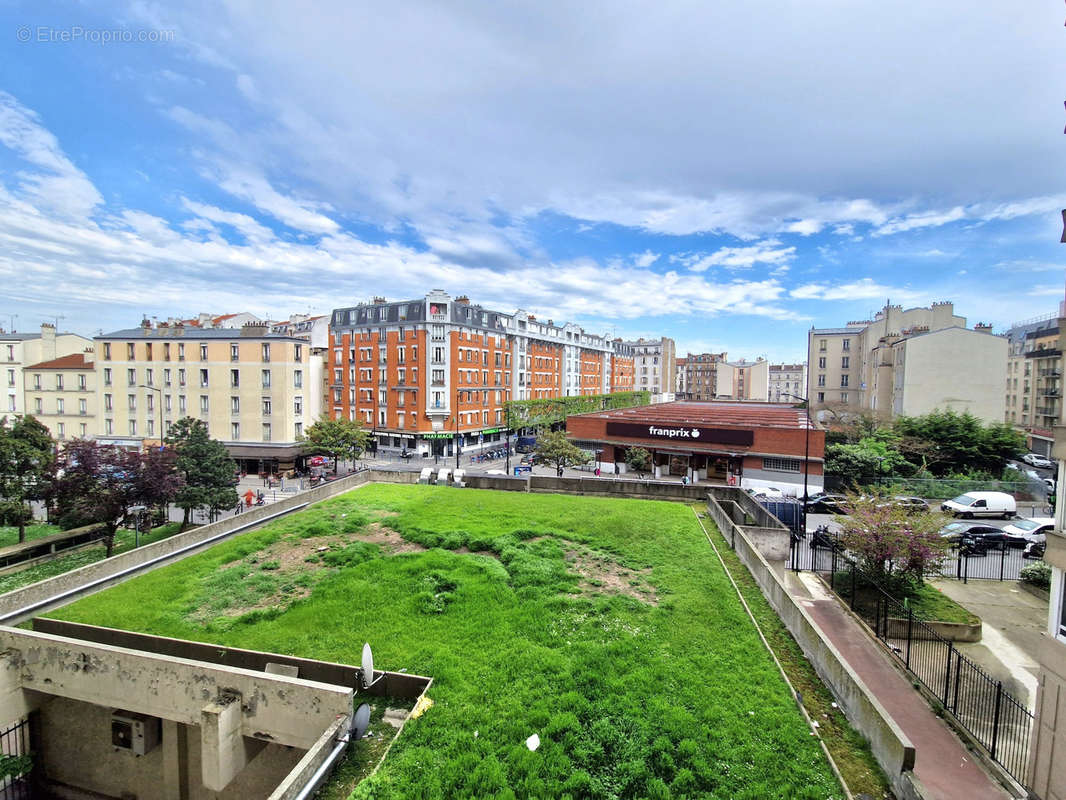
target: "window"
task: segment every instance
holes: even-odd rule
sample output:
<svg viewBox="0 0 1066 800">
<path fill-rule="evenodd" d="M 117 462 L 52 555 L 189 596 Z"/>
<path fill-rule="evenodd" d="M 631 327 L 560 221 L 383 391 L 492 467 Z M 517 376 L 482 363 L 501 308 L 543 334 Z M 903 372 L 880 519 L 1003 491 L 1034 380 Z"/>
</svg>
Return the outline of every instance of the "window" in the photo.
<svg viewBox="0 0 1066 800">
<path fill-rule="evenodd" d="M 133 386 L 137 384 L 136 373 L 136 369 L 131 368 L 127 370 L 127 382 L 129 386 Z"/>
<path fill-rule="evenodd" d="M 266 363 L 270 362 L 270 343 L 263 343 L 261 347 L 262 362 Z"/>
<path fill-rule="evenodd" d="M 127 360 L 135 360 L 135 345 L 132 343 L 127 343 Z"/>
<path fill-rule="evenodd" d="M 240 402 L 239 397 L 235 396 L 231 396 L 231 413 L 235 414 L 239 414 L 240 410 Z"/>
<path fill-rule="evenodd" d="M 154 418 L 149 417 L 146 422 L 146 435 L 150 436 L 154 436 Z"/>
<path fill-rule="evenodd" d="M 164 384 L 166 387 L 170 387 L 172 383 L 171 373 L 171 369 L 168 368 L 163 371 Z"/>
<path fill-rule="evenodd" d="M 111 412 L 113 409 L 113 398 L 112 394 L 104 394 L 104 410 L 107 412 Z"/>
<path fill-rule="evenodd" d="M 262 423 L 262 439 L 265 443 L 271 441 L 271 437 L 272 429 L 271 423 Z"/>
<path fill-rule="evenodd" d="M 55 385 L 56 390 L 63 390 L 64 386 L 64 380 L 62 374 L 56 374 L 55 379 L 56 387 Z"/>
<path fill-rule="evenodd" d="M 850 339 L 843 339 L 842 342 L 842 349 L 846 351 L 850 350 Z"/>
<path fill-rule="evenodd" d="M 135 394 L 128 394 L 128 410 L 135 411 L 137 407 L 137 403 L 136 402 L 137 398 Z"/>
<path fill-rule="evenodd" d="M 168 394 L 164 396 L 164 407 L 165 411 L 169 414 L 172 410 L 172 396 Z"/>
<path fill-rule="evenodd" d="M 302 361 L 302 345 L 296 344 L 294 347 L 294 361 L 298 362 Z"/>
<path fill-rule="evenodd" d="M 34 399 L 35 414 L 43 414 L 43 403 L 42 399 L 38 397 Z"/>
<path fill-rule="evenodd" d="M 818 392 L 817 395 L 817 402 L 822 403 L 824 402 L 825 398 L 825 393 L 823 392 Z"/>
<path fill-rule="evenodd" d="M 136 420 L 132 419 L 128 421 L 128 431 L 130 436 L 137 436 L 137 425 Z"/>
<path fill-rule="evenodd" d="M 103 345 L 103 354 L 104 360 L 111 360 L 111 344 L 106 342 Z"/>
<path fill-rule="evenodd" d="M 820 387 L 824 387 L 826 384 L 826 376 L 823 374 L 818 375 L 817 384 Z"/>
<path fill-rule="evenodd" d="M 65 439 L 65 424 L 61 422 L 57 424 L 57 439 Z"/>
<path fill-rule="evenodd" d="M 65 414 L 65 404 L 63 398 L 57 398 L 56 403 L 56 410 L 57 414 Z"/>
<path fill-rule="evenodd" d="M 824 353 L 827 349 L 827 339 L 819 339 L 819 351 Z"/>
<path fill-rule="evenodd" d="M 850 365 L 850 358 L 847 356 L 843 356 L 841 360 L 841 369 L 848 369 Z"/>
<path fill-rule="evenodd" d="M 271 398 L 265 396 L 262 400 L 262 413 L 265 417 L 271 415 L 272 411 L 272 403 Z"/>
<path fill-rule="evenodd" d="M 83 416 L 87 414 L 87 401 L 83 398 L 79 400 L 79 415 Z"/>
<path fill-rule="evenodd" d="M 295 370 L 293 374 L 294 378 L 294 388 L 302 388 L 302 370 Z"/>
<path fill-rule="evenodd" d="M 233 363 L 239 361 L 239 345 L 233 342 L 230 346 L 230 359 Z"/>
<path fill-rule="evenodd" d="M 294 430 L 295 437 L 298 441 L 303 435 L 303 422 L 296 422 Z"/>
<path fill-rule="evenodd" d="M 154 404 L 155 396 L 152 392 L 146 396 L 146 407 L 149 413 L 150 412 L 154 411 Z"/>
<path fill-rule="evenodd" d="M 240 424 L 235 422 L 231 424 L 231 439 L 236 440 L 240 438 Z"/>
<path fill-rule="evenodd" d="M 840 382 L 840 387 L 847 387 L 849 384 L 849 375 L 841 375 Z"/>
<path fill-rule="evenodd" d="M 186 371 L 183 367 L 178 370 L 179 386 L 186 386 Z"/>
<path fill-rule="evenodd" d="M 164 361 L 171 361 L 171 347 L 170 343 L 164 343 Z"/>
<path fill-rule="evenodd" d="M 154 381 L 153 372 L 153 368 L 147 368 L 145 374 L 146 386 L 153 386 L 153 379 Z"/>
<path fill-rule="evenodd" d="M 239 387 L 240 383 L 240 373 L 239 369 L 230 369 L 231 383 L 231 387 L 235 388 Z"/>
<path fill-rule="evenodd" d="M 204 344 L 200 344 L 200 361 L 207 361 L 208 357 L 208 347 L 206 343 L 202 343 Z"/>
<path fill-rule="evenodd" d="M 187 413 L 187 403 L 185 395 L 179 395 L 179 413 L 183 414 Z"/>
<path fill-rule="evenodd" d="M 40 374 L 34 374 L 33 388 L 36 390 L 42 390 L 41 376 Z"/>
<path fill-rule="evenodd" d="M 178 343 L 178 360 L 182 362 L 185 358 L 185 347 L 184 343 Z"/>
<path fill-rule="evenodd" d="M 79 436 L 82 438 L 86 438 L 87 434 L 87 423 L 79 423 Z"/>
<path fill-rule="evenodd" d="M 379 410 L 379 425 L 383 427 L 387 426 L 387 412 L 384 410 Z"/>
<path fill-rule="evenodd" d="M 826 357 L 819 357 L 818 362 L 818 366 L 821 370 L 822 369 L 826 368 Z"/>
<path fill-rule="evenodd" d="M 842 403 L 846 403 L 849 402 L 849 393 L 847 392 L 841 392 L 840 394 L 840 398 Z"/>
<path fill-rule="evenodd" d="M 200 395 L 200 411 L 203 413 L 207 413 L 209 410 L 209 397 L 206 395 Z"/>
<path fill-rule="evenodd" d="M 7 345 L 7 361 L 15 361 L 14 354 L 14 345 Z"/>
<path fill-rule="evenodd" d="M 104 368 L 103 373 L 103 382 L 105 386 L 110 386 L 112 383 L 112 373 L 111 368 Z"/>
<path fill-rule="evenodd" d="M 209 386 L 209 369 L 199 369 L 199 384 L 201 388 L 205 388 Z"/>
<path fill-rule="evenodd" d="M 146 360 L 153 360 L 153 348 L 152 343 L 146 343 L 145 346 L 146 356 Z"/>
<path fill-rule="evenodd" d="M 262 372 L 262 388 L 271 388 L 271 370 L 265 368 Z"/>
<path fill-rule="evenodd" d="M 302 415 L 302 399 L 301 395 L 294 398 L 294 415 Z"/>
<path fill-rule="evenodd" d="M 78 389 L 81 391 L 85 391 L 87 387 L 87 380 L 85 374 L 78 374 Z"/>
<path fill-rule="evenodd" d="M 113 435 L 113 421 L 110 419 L 106 419 L 104 427 L 106 435 Z"/>
</svg>

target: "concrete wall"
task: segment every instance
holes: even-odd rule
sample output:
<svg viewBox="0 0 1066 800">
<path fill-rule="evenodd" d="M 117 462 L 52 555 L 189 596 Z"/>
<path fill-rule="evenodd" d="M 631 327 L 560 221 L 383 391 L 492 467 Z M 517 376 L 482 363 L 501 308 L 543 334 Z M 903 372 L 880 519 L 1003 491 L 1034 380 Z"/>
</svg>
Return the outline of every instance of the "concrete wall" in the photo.
<svg viewBox="0 0 1066 800">
<path fill-rule="evenodd" d="M 914 746 L 832 644 L 825 638 L 806 612 L 793 598 L 773 569 L 746 534 L 744 529 L 734 524 L 730 516 L 718 502 L 718 490 L 709 498 L 708 513 L 728 540 L 735 542 L 734 550 L 754 577 L 765 597 L 794 637 L 820 677 L 835 694 L 851 724 L 869 740 L 874 756 L 885 771 L 897 795 L 903 798 L 919 797 L 912 775 L 915 756 Z M 749 514 L 757 514 L 753 500 L 737 502 Z M 739 500 L 728 492 L 723 493 L 726 499 Z"/>
<path fill-rule="evenodd" d="M 576 478 L 533 475 L 529 480 L 529 491 L 533 492 L 574 494 L 658 500 L 678 500 L 692 502 L 702 502 L 706 499 L 707 486 L 687 485 L 676 482 L 637 481 L 589 477 Z"/>
</svg>

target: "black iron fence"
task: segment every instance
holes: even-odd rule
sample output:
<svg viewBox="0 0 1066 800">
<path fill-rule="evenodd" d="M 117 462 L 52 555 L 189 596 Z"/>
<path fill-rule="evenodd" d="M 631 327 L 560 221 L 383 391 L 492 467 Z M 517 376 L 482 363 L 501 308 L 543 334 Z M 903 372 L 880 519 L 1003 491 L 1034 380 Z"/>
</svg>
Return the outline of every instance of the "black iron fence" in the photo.
<svg viewBox="0 0 1066 800">
<path fill-rule="evenodd" d="M 33 766 L 33 757 L 31 751 L 28 721 L 24 719 L 0 732 L 0 800 L 28 800 L 32 797 L 30 779 Z"/>
<path fill-rule="evenodd" d="M 991 758 L 1023 785 L 1027 785 L 1029 753 L 1034 717 L 1027 707 L 1004 689 L 1002 683 L 956 649 L 953 642 L 942 636 L 926 621 L 915 615 L 913 609 L 893 597 L 881 587 L 864 576 L 856 561 L 837 546 L 823 546 L 815 542 L 808 546 L 809 569 L 819 573 L 844 602 L 867 623 L 875 635 L 904 666 L 937 700 L 945 713 L 949 713 L 989 754 Z M 1006 567 L 1006 555 L 996 565 L 1001 573 Z M 959 562 L 966 571 L 968 559 L 964 557 Z"/>
</svg>

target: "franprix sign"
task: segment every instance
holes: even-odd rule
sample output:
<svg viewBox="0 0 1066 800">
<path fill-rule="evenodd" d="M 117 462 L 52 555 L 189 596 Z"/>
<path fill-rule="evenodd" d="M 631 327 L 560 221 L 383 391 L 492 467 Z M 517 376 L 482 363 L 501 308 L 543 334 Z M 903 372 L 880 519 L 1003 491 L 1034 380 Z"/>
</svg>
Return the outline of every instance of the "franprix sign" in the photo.
<svg viewBox="0 0 1066 800">
<path fill-rule="evenodd" d="M 647 424 L 623 422 L 607 422 L 606 434 L 634 438 L 649 439 L 687 443 L 724 444 L 742 446 L 752 446 L 754 438 L 752 430 L 714 428 L 680 425 Z"/>
</svg>

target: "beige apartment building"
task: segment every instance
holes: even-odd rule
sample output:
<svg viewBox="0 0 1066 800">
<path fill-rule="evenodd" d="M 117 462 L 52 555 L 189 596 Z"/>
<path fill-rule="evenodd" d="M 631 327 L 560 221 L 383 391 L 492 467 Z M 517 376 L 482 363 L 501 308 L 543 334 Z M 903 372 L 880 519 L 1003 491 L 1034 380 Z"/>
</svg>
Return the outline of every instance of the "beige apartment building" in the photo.
<svg viewBox="0 0 1066 800">
<path fill-rule="evenodd" d="M 1002 421 L 1004 409 L 1002 385 L 1007 358 L 1006 340 L 991 335 L 991 326 L 979 325 L 967 330 L 965 317 L 956 316 L 951 302 L 940 302 L 925 308 L 904 309 L 897 305 L 887 305 L 871 320 L 852 322 L 841 328 L 810 329 L 808 345 L 809 350 L 807 388 L 812 410 L 822 421 L 836 415 L 870 412 L 883 418 L 922 413 L 936 408 L 968 411 L 985 421 Z M 995 390 L 992 375 L 999 374 L 999 385 Z"/>
<path fill-rule="evenodd" d="M 1025 434 L 1029 448 L 1034 452 L 1049 456 L 1053 442 L 1053 428 L 1062 422 L 1062 388 L 1063 354 L 1062 331 L 1066 329 L 1066 319 L 1060 319 L 1056 313 L 1040 319 L 1016 324 L 1007 332 L 1008 352 L 1005 393 L 1005 421 Z"/>
<path fill-rule="evenodd" d="M 96 375 L 91 351 L 87 357 L 83 352 L 26 366 L 24 370 L 24 389 L 27 411 L 48 428 L 52 436 L 60 442 L 76 438 L 92 438 L 97 432 L 97 408 Z"/>
<path fill-rule="evenodd" d="M 95 338 L 99 422 L 97 435 L 100 441 L 121 446 L 139 447 L 158 443 L 173 422 L 187 416 L 206 421 L 211 436 L 223 442 L 243 470 L 252 472 L 285 470 L 295 467 L 302 451 L 299 439 L 321 413 L 321 355 L 314 355 L 307 340 L 268 334 L 265 323 L 250 323 L 238 329 L 206 329 L 161 325 L 118 331 Z"/>
<path fill-rule="evenodd" d="M 768 392 L 767 401 L 776 403 L 784 403 L 795 402 L 797 397 L 805 397 L 807 363 L 797 364 L 770 364 L 768 368 Z"/>
<path fill-rule="evenodd" d="M 92 349 L 92 341 L 85 337 L 70 333 L 57 333 L 55 325 L 42 324 L 39 332 L 27 333 L 0 333 L 0 361 L 3 365 L 6 394 L 0 413 L 23 414 L 26 410 L 24 367 L 32 365 Z"/>
<path fill-rule="evenodd" d="M 695 354 L 689 353 L 684 357 L 676 360 L 675 392 L 678 400 L 710 401 L 715 399 L 717 390 L 717 364 L 727 360 L 727 352 L 720 353 L 707 353 Z"/>
<path fill-rule="evenodd" d="M 735 362 L 721 361 L 716 365 L 717 375 L 715 399 L 730 400 L 767 401 L 769 386 L 769 362 L 762 358 L 752 362 L 742 359 Z"/>
<path fill-rule="evenodd" d="M 675 342 L 671 338 L 663 337 L 659 339 L 640 339 L 624 343 L 632 348 L 634 359 L 634 388 L 639 391 L 650 391 L 653 397 L 653 402 L 660 402 L 666 400 L 673 400 L 676 387 L 676 357 Z"/>
</svg>

